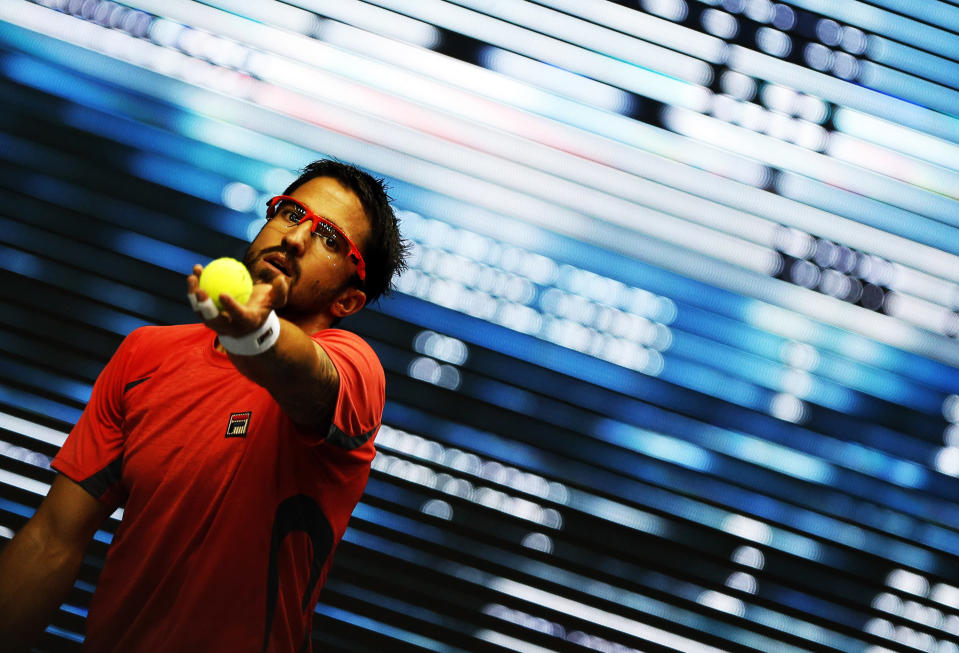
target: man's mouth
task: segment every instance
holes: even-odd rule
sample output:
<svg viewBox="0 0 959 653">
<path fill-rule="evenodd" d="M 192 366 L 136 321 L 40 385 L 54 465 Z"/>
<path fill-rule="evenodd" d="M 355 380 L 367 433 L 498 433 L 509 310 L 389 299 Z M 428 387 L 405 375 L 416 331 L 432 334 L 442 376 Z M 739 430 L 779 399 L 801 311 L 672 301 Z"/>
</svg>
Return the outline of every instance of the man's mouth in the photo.
<svg viewBox="0 0 959 653">
<path fill-rule="evenodd" d="M 293 272 L 292 266 L 290 263 L 282 254 L 270 254 L 263 259 L 266 264 L 287 277 L 293 277 Z"/>
</svg>

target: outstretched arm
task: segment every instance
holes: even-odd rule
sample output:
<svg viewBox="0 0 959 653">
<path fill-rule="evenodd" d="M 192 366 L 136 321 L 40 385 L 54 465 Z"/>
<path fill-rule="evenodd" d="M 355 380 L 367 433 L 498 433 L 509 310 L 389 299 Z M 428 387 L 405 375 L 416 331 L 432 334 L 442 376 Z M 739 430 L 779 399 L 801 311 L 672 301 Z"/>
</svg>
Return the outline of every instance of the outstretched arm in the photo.
<svg viewBox="0 0 959 653">
<path fill-rule="evenodd" d="M 257 355 L 239 355 L 227 352 L 231 360 L 240 372 L 268 391 L 294 423 L 307 428 L 322 427 L 329 423 L 335 407 L 339 385 L 339 377 L 335 366 L 321 347 L 301 328 L 289 321 L 280 318 L 279 337 L 271 348 Z M 288 290 L 286 279 L 277 276 L 271 284 L 255 284 L 249 301 L 243 306 L 227 295 L 222 295 L 223 309 L 214 319 L 204 320 L 205 324 L 220 335 L 239 337 L 253 332 L 265 322 L 268 314 L 276 307 L 285 306 Z M 188 276 L 188 292 L 194 293 L 200 303 L 208 298 L 206 293 L 198 288 L 198 279 L 202 271 L 201 266 L 195 266 L 193 275 Z"/>
<path fill-rule="evenodd" d="M 38 638 L 48 624 L 53 614 L 71 588 L 78 574 L 84 554 L 96 530 L 112 510 L 98 501 L 79 485 L 64 475 L 58 473 L 48 494 L 34 515 L 0 553 L 0 648 L 4 651 L 23 651 Z"/>
</svg>

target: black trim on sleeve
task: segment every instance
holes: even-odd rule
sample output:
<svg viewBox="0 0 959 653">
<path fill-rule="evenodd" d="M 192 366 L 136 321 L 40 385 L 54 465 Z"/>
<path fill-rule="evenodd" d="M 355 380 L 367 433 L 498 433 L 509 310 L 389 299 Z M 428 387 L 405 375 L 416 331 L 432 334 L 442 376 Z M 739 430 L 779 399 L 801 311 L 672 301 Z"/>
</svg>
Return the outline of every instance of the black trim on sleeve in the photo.
<svg viewBox="0 0 959 653">
<path fill-rule="evenodd" d="M 126 384 L 123 391 L 124 394 L 131 389 L 136 386 L 150 379 L 150 375 L 145 377 L 132 381 Z"/>
<path fill-rule="evenodd" d="M 355 436 L 348 435 L 333 424 L 331 424 L 326 441 L 340 448 L 347 450 L 353 450 L 365 444 L 376 432 L 379 427 L 378 425 L 369 431 Z"/>
<path fill-rule="evenodd" d="M 121 481 L 121 477 L 123 457 L 121 455 L 98 472 L 78 483 L 80 486 L 98 500 L 114 485 Z"/>
</svg>

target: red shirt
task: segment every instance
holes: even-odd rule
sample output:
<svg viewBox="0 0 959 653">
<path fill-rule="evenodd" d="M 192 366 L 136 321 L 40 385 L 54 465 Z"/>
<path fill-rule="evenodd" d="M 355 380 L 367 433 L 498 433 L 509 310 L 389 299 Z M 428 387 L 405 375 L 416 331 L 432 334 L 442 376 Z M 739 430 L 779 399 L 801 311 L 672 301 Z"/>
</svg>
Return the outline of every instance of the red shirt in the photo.
<svg viewBox="0 0 959 653">
<path fill-rule="evenodd" d="M 361 338 L 345 330 L 329 329 L 313 335 L 339 371 L 339 393 L 330 432 L 310 433 L 293 425 L 267 391 L 240 374 L 225 355 L 214 350 L 215 334 L 202 325 L 138 328 L 125 339 L 96 382 L 90 402 L 51 465 L 108 506 L 124 506 L 124 516 L 113 539 L 88 613 L 85 651 L 308 651 L 312 614 L 338 542 L 365 487 L 384 405 L 385 374 L 374 352 Z"/>
</svg>

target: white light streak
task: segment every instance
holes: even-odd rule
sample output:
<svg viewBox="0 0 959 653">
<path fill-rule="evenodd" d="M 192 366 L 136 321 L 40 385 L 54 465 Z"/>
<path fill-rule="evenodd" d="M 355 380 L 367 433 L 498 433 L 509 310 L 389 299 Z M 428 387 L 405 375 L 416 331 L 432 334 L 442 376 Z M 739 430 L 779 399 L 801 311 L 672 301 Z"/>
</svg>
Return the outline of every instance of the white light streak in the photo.
<svg viewBox="0 0 959 653">
<path fill-rule="evenodd" d="M 730 46 L 729 68 L 751 76 L 795 88 L 833 103 L 899 123 L 935 136 L 959 143 L 959 119 L 933 111 L 903 100 L 837 79 L 822 73 L 738 46 Z"/>
<path fill-rule="evenodd" d="M 726 44 L 720 39 L 708 36 L 696 31 L 606 0 L 541 0 L 538 4 L 543 4 L 601 25 L 614 26 L 617 30 L 654 43 L 658 43 L 677 51 L 714 63 L 723 63 L 726 55 Z"/>
<path fill-rule="evenodd" d="M 587 161 L 559 155 L 556 151 L 451 118 L 419 112 L 409 105 L 404 112 L 407 124 L 414 124 L 428 133 L 414 131 L 404 126 L 384 124 L 381 120 L 327 103 L 326 97 L 296 95 L 277 89 L 262 88 L 253 96 L 259 103 L 348 135 L 417 157 L 531 195 L 540 195 L 542 200 L 576 212 L 567 216 L 570 222 L 583 222 L 579 214 L 588 215 L 767 275 L 778 269 L 779 257 L 770 247 L 776 225 L 728 210 Z M 385 120 L 397 111 L 400 101 L 386 97 L 370 98 L 363 89 L 336 77 L 268 55 L 251 57 L 251 69 L 264 79 L 291 86 L 305 94 L 321 89 L 329 97 L 348 97 L 360 107 L 370 101 Z M 637 201 L 654 204 L 685 217 L 737 230 L 735 237 L 638 205 Z M 578 184 L 518 163 L 518 161 L 577 178 Z M 467 142 L 497 155 L 463 148 L 456 143 Z M 548 225 L 563 215 L 554 208 L 550 217 L 543 216 Z M 741 239 L 741 235 L 763 240 L 756 245 Z"/>
<path fill-rule="evenodd" d="M 294 0 L 293 4 L 310 10 L 327 17 L 353 25 L 364 30 L 425 48 L 434 48 L 440 42 L 440 33 L 436 27 L 428 23 L 357 0 Z M 322 21 L 315 32 L 316 37 L 323 39 L 328 25 L 328 21 Z M 253 4 L 237 0 L 232 0 L 245 8 Z M 240 14 L 249 10 L 241 9 Z"/>
<path fill-rule="evenodd" d="M 894 235 L 882 230 L 783 198 L 798 198 L 804 195 L 803 190 L 809 183 L 805 177 L 787 172 L 777 177 L 776 190 L 782 195 L 769 195 L 769 209 L 778 209 L 784 223 L 858 250 L 875 254 L 883 258 L 943 279 L 959 283 L 959 256 Z"/>
<path fill-rule="evenodd" d="M 66 440 L 67 434 L 62 432 L 0 411 L 0 427 L 40 441 L 60 447 Z"/>
<path fill-rule="evenodd" d="M 768 165 L 834 184 L 840 183 L 850 190 L 959 227 L 959 203 L 951 199 L 935 195 L 900 181 L 888 178 L 841 161 L 750 130 L 740 128 L 701 114 L 677 107 L 667 107 L 664 111 L 664 122 L 673 130 L 760 161 Z"/>
<path fill-rule="evenodd" d="M 939 334 L 953 334 L 958 326 L 956 314 L 942 306 L 897 292 L 891 292 L 886 297 L 884 305 L 885 310 L 888 314 L 920 327 Z"/>
<path fill-rule="evenodd" d="M 709 33 L 724 39 L 732 39 L 738 32 L 738 23 L 735 17 L 725 12 L 715 9 L 706 9 L 701 16 L 701 21 L 703 26 Z"/>
<path fill-rule="evenodd" d="M 857 138 L 840 133 L 832 133 L 824 153 L 830 156 L 899 180 L 955 199 L 959 199 L 959 172 L 951 172 L 940 167 L 909 157 Z M 959 220 L 954 225 L 959 226 Z"/>
<path fill-rule="evenodd" d="M 706 590 L 697 598 L 697 602 L 707 607 L 739 617 L 744 617 L 746 612 L 745 606 L 742 601 L 737 598 L 731 596 L 714 590 Z"/>
<path fill-rule="evenodd" d="M 928 581 L 924 576 L 902 569 L 895 569 L 887 575 L 886 581 L 886 585 L 903 592 L 921 597 L 925 597 L 929 592 L 930 587 Z"/>
<path fill-rule="evenodd" d="M 526 137 L 535 136 L 540 142 L 599 161 L 613 157 L 622 169 L 643 169 L 645 176 L 667 175 L 679 179 L 709 171 L 756 186 L 766 184 L 768 173 L 761 165 L 652 126 L 557 96 L 501 74 L 428 51 L 386 39 L 343 25 L 331 26 L 323 32 L 330 43 L 366 56 L 339 64 L 327 58 L 311 60 L 358 80 L 420 103 L 428 103 L 443 110 Z M 398 62 L 423 77 L 412 76 L 391 63 Z M 390 65 L 377 67 L 370 59 L 381 59 Z M 532 112 L 555 120 L 543 120 L 526 112 Z M 497 105 L 487 102 L 484 98 L 494 99 Z"/>
<path fill-rule="evenodd" d="M 561 67 L 565 69 L 659 101 L 700 111 L 707 107 L 711 93 L 701 85 L 669 77 L 518 26 L 504 21 L 438 0 L 375 0 L 376 4 L 427 20 L 434 24 L 488 43 Z M 500 3 L 488 6 L 508 10 L 515 7 L 519 11 L 528 8 L 525 3 Z"/>
<path fill-rule="evenodd" d="M 505 578 L 495 578 L 489 584 L 490 589 L 512 597 L 516 597 L 534 604 L 590 622 L 602 624 L 606 627 L 659 645 L 687 651 L 695 651 L 699 653 L 721 653 L 721 650 L 697 641 L 613 613 Z"/>
<path fill-rule="evenodd" d="M 514 637 L 495 631 L 487 629 L 482 629 L 476 632 L 475 637 L 511 651 L 516 651 L 520 653 L 554 653 L 554 649 L 548 649 Z"/>
<path fill-rule="evenodd" d="M 479 59 L 483 66 L 489 69 L 520 80 L 526 83 L 546 89 L 558 95 L 565 96 L 583 103 L 618 113 L 627 113 L 633 108 L 633 101 L 631 96 L 619 89 L 513 53 L 494 47 L 483 47 Z"/>
<path fill-rule="evenodd" d="M 50 487 L 48 484 L 0 468 L 0 484 L 8 485 L 17 487 L 33 494 L 45 497 L 49 491 Z"/>
<path fill-rule="evenodd" d="M 768 545 L 772 540 L 773 535 L 772 530 L 767 524 L 745 516 L 736 514 L 732 514 L 724 518 L 721 526 L 722 530 L 730 534 L 764 545 Z"/>
<path fill-rule="evenodd" d="M 274 0 L 259 0 L 253 3 L 242 0 L 205 0 L 205 4 L 214 6 L 236 15 L 247 17 L 259 22 L 306 35 L 310 35 L 319 23 L 317 17 L 311 13 L 288 4 Z M 148 10 L 160 16 L 165 15 L 163 11 L 158 8 Z M 350 0 L 339 0 L 345 6 L 349 6 Z M 189 21 L 185 22 L 189 25 L 194 25 Z M 345 10 L 344 13 L 351 13 Z"/>
<path fill-rule="evenodd" d="M 838 108 L 833 115 L 833 123 L 839 131 L 864 140 L 872 142 L 933 164 L 959 172 L 959 145 L 926 134 L 874 116 L 847 108 Z"/>
<path fill-rule="evenodd" d="M 268 106 L 276 109 L 270 113 L 252 104 L 206 93 L 198 89 L 176 88 L 177 100 L 201 113 L 254 130 L 266 130 L 271 136 L 334 155 L 439 193 L 448 194 L 500 214 L 531 221 L 549 229 L 577 237 L 587 234 L 593 243 L 712 284 L 817 317 L 823 321 L 950 364 L 959 364 L 959 352 L 954 341 L 936 338 L 879 314 L 863 314 L 863 310 L 766 278 L 710 263 L 708 258 L 641 237 L 625 240 L 592 222 L 577 224 L 581 216 L 566 214 L 555 206 L 416 158 L 329 131 L 303 130 L 301 122 L 287 118 L 290 108 L 279 98 Z M 738 185 L 713 184 L 711 190 L 728 205 L 752 205 L 755 213 L 800 218 L 803 223 L 819 213 L 826 218 L 817 233 L 838 242 L 845 240 L 841 233 L 831 236 L 837 225 L 858 225 L 850 220 L 844 223 L 826 212 L 808 214 L 795 204 L 768 193 L 748 194 Z M 88 42 L 89 28 L 102 29 L 35 5 L 6 3 L 0 7 L 0 16 L 44 33 L 54 30 L 68 42 Z M 146 93 L 157 92 L 147 80 L 124 76 L 123 81 Z M 145 41 L 139 41 L 151 55 L 144 61 L 154 66 L 160 49 Z M 791 321 L 799 316 L 787 312 Z M 261 33 L 269 29 L 256 26 Z M 954 275 L 958 266 L 950 267 Z M 288 40 L 299 38 L 293 33 Z"/>
<path fill-rule="evenodd" d="M 524 0 L 494 3 L 475 0 L 453 0 L 458 4 L 489 15 L 526 27 L 587 49 L 698 85 L 708 85 L 712 79 L 711 68 L 705 63 L 695 58 L 632 37 L 615 30 L 579 19 L 562 12 L 552 10 Z"/>
</svg>

